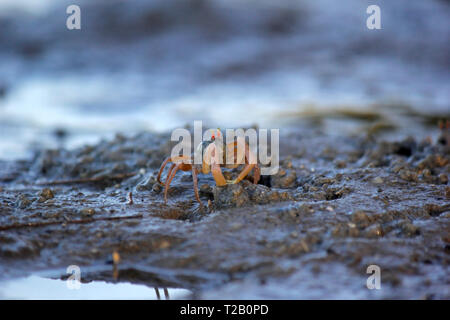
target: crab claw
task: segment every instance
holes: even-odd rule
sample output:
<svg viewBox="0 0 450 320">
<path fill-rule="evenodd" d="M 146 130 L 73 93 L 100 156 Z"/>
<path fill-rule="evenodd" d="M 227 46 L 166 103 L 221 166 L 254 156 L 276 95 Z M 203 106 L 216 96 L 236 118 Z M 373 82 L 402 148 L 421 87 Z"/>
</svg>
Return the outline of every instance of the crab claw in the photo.
<svg viewBox="0 0 450 320">
<path fill-rule="evenodd" d="M 221 136 L 221 132 L 219 128 L 217 128 L 215 132 L 213 131 L 215 130 L 211 129 L 212 133 L 211 138 L 211 140 L 215 140 L 217 136 L 219 139 Z"/>
</svg>

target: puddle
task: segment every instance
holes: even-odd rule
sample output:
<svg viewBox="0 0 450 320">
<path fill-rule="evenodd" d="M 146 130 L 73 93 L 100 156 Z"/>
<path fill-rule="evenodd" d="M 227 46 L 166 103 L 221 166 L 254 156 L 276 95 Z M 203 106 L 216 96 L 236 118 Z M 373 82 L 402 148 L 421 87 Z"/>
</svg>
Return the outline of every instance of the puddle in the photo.
<svg viewBox="0 0 450 320">
<path fill-rule="evenodd" d="M 187 289 L 173 288 L 153 288 L 142 285 L 127 283 L 109 283 L 102 281 L 93 281 L 89 283 L 81 283 L 79 289 L 69 289 L 67 280 L 49 279 L 37 276 L 28 276 L 30 277 L 6 281 L 0 284 L 0 299 L 10 299 L 51 300 L 58 299 L 62 300 L 81 299 L 91 300 L 96 299 L 102 300 L 125 299 L 148 300 L 187 299 L 193 293 Z"/>
</svg>

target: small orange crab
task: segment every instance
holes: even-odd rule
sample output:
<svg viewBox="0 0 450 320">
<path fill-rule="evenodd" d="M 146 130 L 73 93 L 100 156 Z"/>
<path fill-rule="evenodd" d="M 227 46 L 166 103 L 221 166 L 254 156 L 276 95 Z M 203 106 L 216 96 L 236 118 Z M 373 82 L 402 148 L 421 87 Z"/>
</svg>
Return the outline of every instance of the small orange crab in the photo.
<svg viewBox="0 0 450 320">
<path fill-rule="evenodd" d="M 169 169 L 165 183 L 164 196 L 165 203 L 167 203 L 167 195 L 168 189 L 177 171 L 179 170 L 192 172 L 193 182 L 195 196 L 201 207 L 204 207 L 199 197 L 198 184 L 198 179 L 197 177 L 199 173 L 206 174 L 212 173 L 217 186 L 223 186 L 229 184 L 235 184 L 244 179 L 254 168 L 253 183 L 257 184 L 260 178 L 260 169 L 256 161 L 256 157 L 253 153 L 243 137 L 237 137 L 234 142 L 226 144 L 226 152 L 222 152 L 223 146 L 217 143 L 214 133 L 210 140 L 203 141 L 197 148 L 196 153 L 201 151 L 202 164 L 193 164 L 194 154 L 189 157 L 185 156 L 168 157 L 162 164 L 157 177 L 157 181 L 162 184 L 160 179 L 163 171 L 168 162 L 172 163 Z M 244 165 L 241 172 L 235 180 L 226 180 L 222 173 L 221 167 L 230 168 L 236 168 L 242 164 Z M 234 153 L 233 163 L 230 164 L 225 162 L 226 158 L 226 154 Z M 244 152 L 238 152 L 238 145 L 244 146 Z M 217 137 L 220 137 L 220 130 L 217 130 Z M 222 155 L 222 161 L 219 160 Z"/>
</svg>

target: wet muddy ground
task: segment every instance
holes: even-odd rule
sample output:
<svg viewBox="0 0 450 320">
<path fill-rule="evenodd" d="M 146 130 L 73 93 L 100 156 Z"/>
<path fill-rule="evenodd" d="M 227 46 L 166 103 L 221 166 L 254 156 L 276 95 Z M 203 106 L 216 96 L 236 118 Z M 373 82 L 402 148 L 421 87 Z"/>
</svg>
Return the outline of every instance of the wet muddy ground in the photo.
<svg viewBox="0 0 450 320">
<path fill-rule="evenodd" d="M 139 283 L 154 287 L 177 287 L 192 290 L 194 298 L 281 298 L 288 299 L 311 298 L 386 298 L 449 299 L 450 217 L 450 164 L 448 132 L 440 136 L 437 129 L 428 129 L 436 135 L 386 140 L 372 134 L 329 134 L 310 120 L 280 130 L 280 171 L 276 176 L 264 177 L 257 186 L 246 180 L 237 185 L 216 187 L 211 176 L 200 175 L 200 196 L 207 209 L 202 211 L 195 200 L 190 173 L 178 173 L 172 182 L 168 205 L 164 204 L 162 189 L 155 179 L 160 163 L 171 151 L 170 135 L 144 132 L 130 137 L 118 134 L 114 139 L 68 151 L 63 149 L 41 150 L 28 160 L 2 161 L 0 167 L 0 278 L 4 280 L 56 269 L 56 277 L 64 278 L 67 265 L 81 266 L 82 281 L 101 280 Z M 381 268 L 381 290 L 368 290 L 366 268 L 373 263 Z M 114 279 L 112 252 L 120 254 L 118 279 Z"/>
<path fill-rule="evenodd" d="M 35 13 L 30 1 L 24 3 L 25 12 L 6 9 L 5 1 L 0 2 L 0 241 L 0 299 L 4 281 L 31 275 L 65 279 L 68 265 L 80 265 L 83 281 L 132 282 L 154 287 L 184 288 L 190 290 L 193 298 L 388 298 L 449 299 L 450 204 L 448 133 L 440 136 L 437 119 L 449 119 L 449 15 L 448 1 L 378 1 L 382 11 L 382 30 L 366 29 L 368 1 L 211 1 L 78 0 L 82 10 L 82 30 L 70 31 L 65 27 L 67 6 L 73 2 L 67 1 L 35 1 Z M 256 123 L 263 128 L 281 128 L 281 166 L 278 176 L 263 177 L 257 186 L 248 181 L 218 189 L 211 176 L 200 176 L 200 198 L 207 209 L 202 212 L 195 198 L 190 173 L 178 173 L 171 185 L 168 205 L 164 204 L 162 188 L 155 180 L 161 162 L 171 153 L 170 130 L 201 119 L 207 127 L 246 127 Z M 381 268 L 381 291 L 366 288 L 367 266 L 374 264 Z"/>
</svg>

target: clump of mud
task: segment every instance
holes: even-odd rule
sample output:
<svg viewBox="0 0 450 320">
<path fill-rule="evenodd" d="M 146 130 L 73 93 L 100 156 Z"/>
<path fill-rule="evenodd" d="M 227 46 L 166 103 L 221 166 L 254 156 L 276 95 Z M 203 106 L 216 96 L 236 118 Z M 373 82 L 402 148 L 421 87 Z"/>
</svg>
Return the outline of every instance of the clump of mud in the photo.
<svg viewBox="0 0 450 320">
<path fill-rule="evenodd" d="M 257 184 L 253 184 L 247 180 L 245 180 L 239 184 L 228 185 L 221 187 L 215 186 L 213 190 L 214 200 L 215 207 L 219 209 L 233 207 L 242 207 L 257 204 L 267 204 L 272 202 L 292 200 L 295 198 L 290 193 L 285 191 L 283 192 L 275 190 L 263 185 Z"/>
<path fill-rule="evenodd" d="M 441 139 L 411 138 L 385 141 L 365 136 L 331 136 L 308 129 L 293 128 L 282 131 L 280 151 L 281 156 L 280 169 L 275 176 L 263 176 L 259 184 L 253 184 L 251 177 L 237 184 L 218 187 L 210 175 L 199 177 L 200 196 L 205 209 L 201 208 L 194 196 L 191 173 L 177 172 L 168 193 L 168 204 L 164 203 L 163 188 L 155 178 L 161 163 L 170 152 L 169 136 L 145 133 L 132 137 L 118 135 L 115 139 L 69 151 L 61 149 L 40 151 L 30 160 L 2 162 L 0 168 L 0 277 L 20 276 L 38 271 L 65 269 L 68 265 L 77 264 L 85 271 L 87 279 L 97 279 L 139 282 L 152 286 L 178 286 L 194 290 L 196 297 L 271 298 L 333 297 L 392 298 L 450 298 L 448 290 L 448 270 L 450 247 L 450 188 L 448 182 L 450 163 L 448 144 Z M 382 290 L 377 293 L 366 288 L 367 266 L 377 264 L 382 272 Z M 114 276 L 110 262 L 113 251 L 120 254 L 119 277 Z M 237 175 L 239 171 L 231 170 L 227 175 Z M 334 279 L 330 288 L 325 285 Z"/>
</svg>

